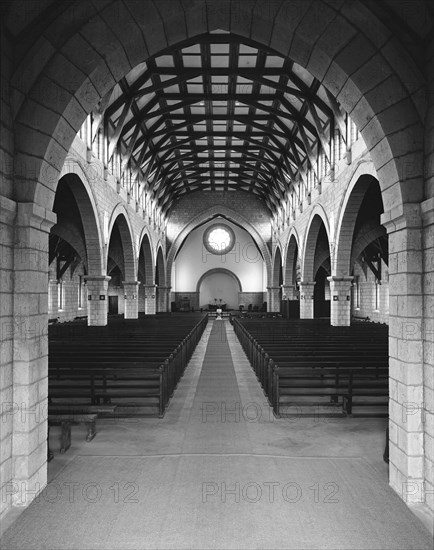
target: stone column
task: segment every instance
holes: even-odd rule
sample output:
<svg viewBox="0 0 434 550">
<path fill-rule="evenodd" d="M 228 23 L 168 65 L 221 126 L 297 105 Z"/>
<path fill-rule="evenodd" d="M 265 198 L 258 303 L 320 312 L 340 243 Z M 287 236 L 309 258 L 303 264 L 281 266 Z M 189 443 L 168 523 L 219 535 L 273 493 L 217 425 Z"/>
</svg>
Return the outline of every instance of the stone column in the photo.
<svg viewBox="0 0 434 550">
<path fill-rule="evenodd" d="M 336 276 L 326 277 L 330 283 L 331 303 L 331 326 L 350 326 L 351 322 L 351 300 L 352 284 L 353 276 L 338 277 Z"/>
<path fill-rule="evenodd" d="M 304 281 L 299 283 L 300 285 L 300 319 L 314 319 L 314 288 L 315 282 Z"/>
<path fill-rule="evenodd" d="M 150 315 L 154 315 L 156 312 L 156 284 L 150 285 L 143 285 L 145 292 L 145 314 Z"/>
<path fill-rule="evenodd" d="M 278 287 L 267 287 L 268 302 L 267 306 L 267 310 L 270 312 L 280 312 L 280 291 L 281 287 L 280 286 Z"/>
<path fill-rule="evenodd" d="M 425 384 L 422 417 L 424 421 L 424 453 L 425 465 L 424 494 L 425 501 L 431 511 L 434 511 L 434 197 L 422 202 L 423 232 L 424 276 L 423 286 L 424 290 L 424 305 L 423 310 L 424 324 L 423 337 L 424 359 L 424 378 Z"/>
<path fill-rule="evenodd" d="M 158 286 L 157 289 L 157 311 L 160 312 L 165 312 L 169 311 L 168 302 L 170 294 L 170 290 L 171 288 L 169 285 L 168 287 L 164 286 Z"/>
<path fill-rule="evenodd" d="M 405 204 L 394 211 L 383 214 L 381 222 L 386 227 L 389 237 L 389 374 L 389 478 L 390 484 L 403 500 L 409 503 L 424 502 L 424 414 L 423 329 L 423 283 L 422 220 L 420 204 Z"/>
<path fill-rule="evenodd" d="M 102 275 L 89 275 L 85 277 L 87 285 L 88 307 L 88 326 L 107 326 L 108 306 L 108 298 L 107 293 L 108 287 L 108 283 L 111 277 Z"/>
<path fill-rule="evenodd" d="M 286 295 L 286 299 L 290 301 L 299 299 L 298 298 L 298 293 L 296 285 L 283 285 L 282 288 L 282 292 L 285 297 Z"/>
<path fill-rule="evenodd" d="M 146 313 L 146 288 L 145 286 L 141 284 L 138 288 L 138 312 L 141 313 Z"/>
<path fill-rule="evenodd" d="M 50 228 L 54 225 L 56 217 L 53 213 L 32 203 L 18 203 L 16 209 L 14 251 L 13 296 L 13 352 L 12 391 L 10 395 L 12 420 L 12 460 L 11 469 L 14 493 L 12 497 L 12 504 L 16 506 L 26 506 L 46 484 L 48 375 L 48 240 Z M 9 400 L 6 393 L 5 401 Z"/>
<path fill-rule="evenodd" d="M 123 281 L 124 291 L 125 304 L 124 315 L 124 319 L 138 319 L 139 292 L 139 288 L 140 282 L 138 281 L 127 282 Z"/>
</svg>

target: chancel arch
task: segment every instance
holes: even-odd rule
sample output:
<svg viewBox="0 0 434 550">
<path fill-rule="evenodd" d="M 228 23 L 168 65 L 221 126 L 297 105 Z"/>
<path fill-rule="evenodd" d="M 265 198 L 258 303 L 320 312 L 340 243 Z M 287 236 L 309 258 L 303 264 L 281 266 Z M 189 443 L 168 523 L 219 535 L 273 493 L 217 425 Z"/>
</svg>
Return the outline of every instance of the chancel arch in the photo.
<svg viewBox="0 0 434 550">
<path fill-rule="evenodd" d="M 242 249 L 237 245 L 231 256 L 235 258 L 236 254 L 241 258 L 249 263 L 254 264 L 258 262 L 264 262 L 267 276 L 271 281 L 271 255 L 264 239 L 252 223 L 244 216 L 239 212 L 224 205 L 219 205 L 208 208 L 190 220 L 176 236 L 169 249 L 167 255 L 168 280 L 172 280 L 172 270 L 174 262 L 180 250 L 187 238 L 195 229 L 213 221 L 227 221 L 234 225 L 245 229 L 253 242 L 249 243 L 245 242 Z M 211 259 L 211 255 L 205 254 L 205 258 Z M 199 253 L 203 255 L 203 249 Z"/>
<path fill-rule="evenodd" d="M 178 250 L 175 260 L 172 264 L 171 284 L 172 288 L 174 305 L 178 309 L 185 309 L 188 299 L 189 307 L 194 309 L 203 308 L 203 304 L 197 291 L 197 284 L 203 275 L 213 269 L 225 269 L 231 271 L 239 280 L 243 290 L 238 293 L 237 303 L 231 300 L 231 309 L 259 310 L 264 307 L 267 277 L 264 259 L 254 237 L 251 233 L 249 225 L 245 226 L 221 215 L 206 217 L 203 222 L 193 227 L 188 234 L 182 232 L 179 237 L 184 237 L 182 242 L 175 241 Z M 208 242 L 209 238 L 213 241 L 220 236 L 224 240 L 220 243 Z M 212 296 L 219 300 L 222 296 Z"/>
</svg>

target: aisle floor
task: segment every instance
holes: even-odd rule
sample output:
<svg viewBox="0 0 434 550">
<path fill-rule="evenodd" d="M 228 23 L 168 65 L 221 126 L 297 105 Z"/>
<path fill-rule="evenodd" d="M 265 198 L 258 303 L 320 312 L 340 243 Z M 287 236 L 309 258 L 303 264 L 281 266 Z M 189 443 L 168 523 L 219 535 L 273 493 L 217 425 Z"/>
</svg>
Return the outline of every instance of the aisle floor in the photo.
<svg viewBox="0 0 434 550">
<path fill-rule="evenodd" d="M 90 443 L 84 442 L 84 427 L 73 427 L 73 445 L 65 455 L 58 454 L 58 432 L 53 430 L 51 441 L 56 456 L 49 466 L 49 485 L 39 498 L 28 507 L 5 532 L 0 545 L 1 549 L 82 549 L 264 549 L 363 549 L 376 550 L 433 549 L 432 537 L 422 523 L 388 486 L 387 467 L 382 458 L 386 420 L 382 419 L 309 417 L 275 418 L 229 323 L 225 321 L 210 322 L 181 381 L 164 418 L 114 419 L 98 422 L 98 436 Z"/>
</svg>

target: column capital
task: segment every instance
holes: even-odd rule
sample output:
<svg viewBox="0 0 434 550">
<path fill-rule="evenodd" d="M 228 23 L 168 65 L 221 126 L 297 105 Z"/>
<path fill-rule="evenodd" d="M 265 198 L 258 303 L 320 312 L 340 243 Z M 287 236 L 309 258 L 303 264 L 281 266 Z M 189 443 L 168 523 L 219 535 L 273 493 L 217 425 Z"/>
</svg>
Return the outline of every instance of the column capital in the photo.
<svg viewBox="0 0 434 550">
<path fill-rule="evenodd" d="M 334 276 L 334 275 L 327 277 L 327 279 L 330 282 L 343 282 L 352 283 L 352 282 L 354 278 L 353 276 Z"/>
<path fill-rule="evenodd" d="M 12 225 L 15 219 L 17 211 L 17 203 L 9 198 L 0 195 L 0 214 L 2 221 L 10 225 Z"/>
<path fill-rule="evenodd" d="M 122 281 L 122 284 L 125 286 L 138 286 L 142 283 L 141 282 L 137 280 L 138 281 Z"/>
<path fill-rule="evenodd" d="M 415 229 L 421 227 L 421 203 L 406 203 L 396 207 L 381 215 L 381 223 L 386 229 L 388 233 L 393 233 L 405 229 Z"/>
<path fill-rule="evenodd" d="M 100 281 L 102 282 L 107 281 L 107 282 L 111 280 L 111 277 L 106 275 L 86 275 L 85 274 L 84 279 L 86 282 L 91 281 L 91 282 L 96 281 L 94 282 Z"/>
<path fill-rule="evenodd" d="M 423 222 L 423 225 L 426 226 L 434 224 L 434 197 L 429 199 L 428 199 L 421 203 L 421 210 Z"/>
<path fill-rule="evenodd" d="M 267 288 L 266 286 L 267 290 L 280 290 L 281 286 L 267 286 Z"/>
<path fill-rule="evenodd" d="M 317 283 L 314 281 L 300 281 L 299 283 L 300 287 L 304 287 L 313 286 Z"/>
<path fill-rule="evenodd" d="M 44 232 L 48 233 L 52 227 L 56 224 L 57 219 L 57 215 L 49 209 L 46 209 L 34 203 L 27 202 L 25 203 L 17 203 L 16 220 L 16 226 L 29 226 Z"/>
</svg>

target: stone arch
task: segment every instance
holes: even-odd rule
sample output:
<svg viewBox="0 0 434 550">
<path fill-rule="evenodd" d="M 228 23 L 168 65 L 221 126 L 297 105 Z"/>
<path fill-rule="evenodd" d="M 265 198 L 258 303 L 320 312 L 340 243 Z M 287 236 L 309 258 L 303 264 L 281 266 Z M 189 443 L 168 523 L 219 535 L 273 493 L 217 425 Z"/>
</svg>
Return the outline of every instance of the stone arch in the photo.
<svg viewBox="0 0 434 550">
<path fill-rule="evenodd" d="M 283 282 L 283 271 L 282 258 L 282 254 L 280 246 L 277 246 L 274 253 L 273 265 L 272 280 L 272 286 L 275 288 L 280 287 Z"/>
<path fill-rule="evenodd" d="M 168 310 L 168 306 L 169 290 L 166 283 L 167 279 L 166 270 L 166 263 L 161 242 L 157 243 L 157 250 L 155 266 L 155 274 L 156 296 L 156 312 L 164 312 Z"/>
<path fill-rule="evenodd" d="M 167 254 L 167 280 L 171 282 L 171 275 L 172 267 L 178 252 L 188 235 L 199 226 L 211 220 L 219 215 L 246 230 L 250 235 L 260 251 L 265 262 L 268 280 L 271 280 L 271 256 L 266 244 L 261 235 L 251 223 L 237 212 L 223 205 L 218 205 L 212 207 L 193 218 L 182 230 L 173 242 Z"/>
<path fill-rule="evenodd" d="M 73 139 L 87 115 L 120 78 L 135 66 L 165 48 L 193 36 L 220 29 L 255 40 L 272 48 L 304 67 L 323 83 L 351 116 L 361 133 L 376 165 L 387 209 L 408 202 L 420 201 L 423 197 L 422 124 L 424 105 L 416 101 L 416 91 L 425 85 L 423 76 L 397 38 L 393 37 L 381 21 L 360 2 L 353 2 L 347 10 L 322 0 L 317 0 L 314 11 L 304 2 L 264 3 L 244 1 L 221 5 L 221 0 L 193 3 L 181 0 L 170 5 L 134 4 L 133 17 L 125 2 L 115 2 L 101 7 L 82 2 L 79 9 L 67 6 L 58 17 L 52 18 L 17 68 L 12 83 L 14 113 L 17 143 L 16 174 L 20 183 L 16 199 L 51 207 L 59 173 Z M 400 131 L 402 140 L 394 140 L 387 137 Z M 368 16 L 373 23 L 371 29 L 365 25 Z M 407 173 L 409 163 L 413 166 L 412 174 Z M 69 75 L 69 84 L 65 86 L 65 74 Z M 44 120 L 44 128 L 39 128 L 39 120 Z M 403 185 L 411 177 L 413 185 Z M 391 130 L 389 120 L 396 121 Z M 371 78 L 365 78 L 367 69 Z M 45 116 L 48 108 L 51 116 Z"/>
<path fill-rule="evenodd" d="M 239 290 L 239 292 L 242 292 L 242 285 L 240 280 L 238 276 L 230 270 L 223 268 L 213 268 L 202 274 L 202 275 L 198 281 L 196 287 L 196 292 L 199 293 L 200 291 L 200 287 L 204 279 L 210 275 L 218 273 L 223 273 L 230 276 L 237 282 Z"/>
<path fill-rule="evenodd" d="M 125 281 L 130 282 L 136 281 L 136 276 L 137 272 L 133 233 L 130 221 L 125 207 L 119 203 L 114 209 L 110 218 L 108 227 L 107 250 L 107 259 L 109 251 L 110 240 L 115 222 L 117 225 L 120 233 L 123 251 L 124 271 Z"/>
<path fill-rule="evenodd" d="M 363 163 L 358 166 L 351 179 L 341 205 L 338 223 L 336 228 L 335 247 L 335 252 L 332 259 L 332 270 L 333 274 L 339 277 L 350 275 L 353 238 L 358 213 L 363 200 L 368 189 L 372 183 L 377 182 L 375 169 L 371 163 Z"/>
<path fill-rule="evenodd" d="M 160 287 L 166 287 L 166 264 L 161 243 L 157 244 L 157 245 L 157 252 L 155 266 L 155 283 Z"/>
<path fill-rule="evenodd" d="M 146 226 L 143 230 L 139 240 L 138 267 L 138 280 L 140 280 L 142 285 L 154 285 L 155 268 L 154 270 L 155 263 L 153 253 L 153 248 L 151 236 Z M 145 265 L 141 266 L 141 259 L 143 259 Z"/>
<path fill-rule="evenodd" d="M 323 208 L 316 204 L 311 214 L 307 228 L 303 248 L 303 254 L 301 262 L 301 277 L 304 282 L 313 282 L 315 275 L 314 270 L 316 245 L 321 225 L 324 224 L 328 240 L 329 246 L 330 248 L 330 228 L 328 218 Z M 330 257 L 332 257 L 332 253 L 330 253 Z"/>
<path fill-rule="evenodd" d="M 363 227 L 363 233 L 359 235 L 356 233 L 351 252 L 351 257 L 350 266 L 354 266 L 354 263 L 363 251 L 370 243 L 379 238 L 387 234 L 385 229 L 383 226 L 374 224 L 365 224 Z"/>
<path fill-rule="evenodd" d="M 86 269 L 88 270 L 88 259 L 86 246 L 78 229 L 72 222 L 68 221 L 60 225 L 56 224 L 51 230 L 50 235 L 55 235 L 59 237 L 70 244 L 74 249 L 80 257 Z"/>
<path fill-rule="evenodd" d="M 292 286 L 296 284 L 296 281 L 294 275 L 296 264 L 300 254 L 299 238 L 296 230 L 292 227 L 287 243 L 285 251 L 284 260 L 284 284 Z"/>
<path fill-rule="evenodd" d="M 59 182 L 62 179 L 67 182 L 69 188 L 74 196 L 80 212 L 84 232 L 88 269 L 88 273 L 97 274 L 99 275 L 104 273 L 103 241 L 100 222 L 93 192 L 84 172 L 79 164 L 75 161 L 68 161 L 64 166 L 60 174 Z"/>
</svg>

